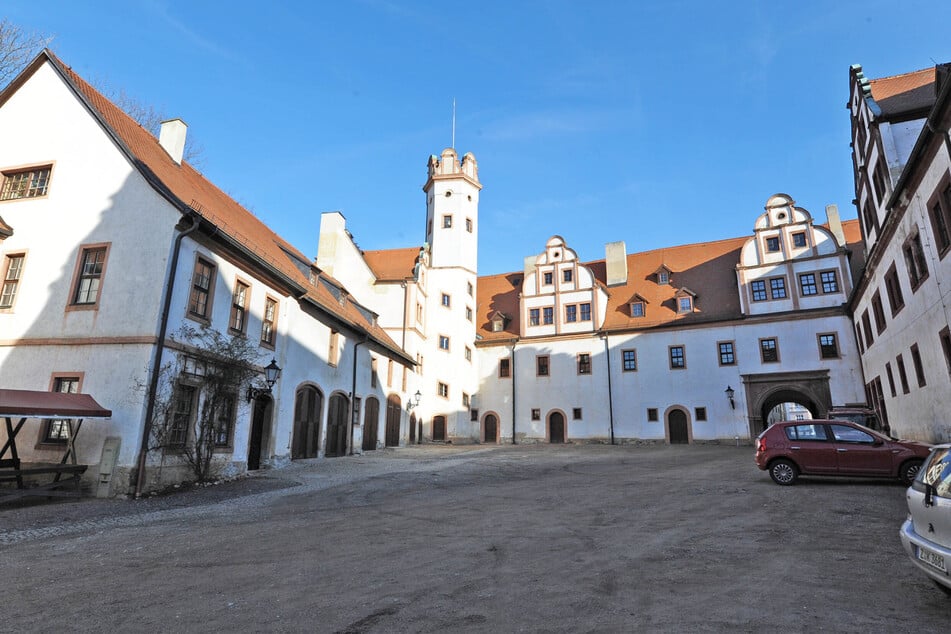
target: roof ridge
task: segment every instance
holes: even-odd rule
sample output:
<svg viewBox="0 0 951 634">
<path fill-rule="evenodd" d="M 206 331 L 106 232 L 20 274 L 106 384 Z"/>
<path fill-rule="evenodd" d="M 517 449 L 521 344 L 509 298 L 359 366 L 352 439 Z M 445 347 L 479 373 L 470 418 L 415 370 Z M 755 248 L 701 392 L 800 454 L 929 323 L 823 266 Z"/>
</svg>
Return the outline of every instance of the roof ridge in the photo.
<svg viewBox="0 0 951 634">
<path fill-rule="evenodd" d="M 869 78 L 868 81 L 875 82 L 884 80 L 897 79 L 903 77 L 914 75 L 927 72 L 934 72 L 934 66 L 921 69 L 893 75 L 885 76 L 877 78 Z"/>
</svg>

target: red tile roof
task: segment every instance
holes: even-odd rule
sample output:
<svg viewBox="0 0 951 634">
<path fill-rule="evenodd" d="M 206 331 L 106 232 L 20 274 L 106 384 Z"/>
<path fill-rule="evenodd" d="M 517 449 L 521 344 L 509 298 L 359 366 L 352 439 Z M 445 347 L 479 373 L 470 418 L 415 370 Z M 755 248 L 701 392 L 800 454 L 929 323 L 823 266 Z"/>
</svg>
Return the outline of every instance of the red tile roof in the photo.
<svg viewBox="0 0 951 634">
<path fill-rule="evenodd" d="M 228 237 L 239 248 L 260 261 L 274 273 L 303 290 L 303 297 L 407 360 L 413 362 L 373 320 L 350 301 L 341 303 L 323 284 L 311 284 L 307 274 L 295 265 L 292 257 L 303 263 L 309 262 L 308 258 L 187 163 L 176 164 L 159 143 L 157 138 L 100 93 L 49 50 L 44 50 L 30 65 L 0 96 L 0 105 L 47 60 L 85 102 L 137 168 L 158 191 L 185 213 L 190 208 Z"/>
<path fill-rule="evenodd" d="M 383 281 L 399 281 L 413 276 L 414 270 L 420 251 L 421 247 L 407 247 L 409 248 L 369 251 L 363 251 L 364 259 L 378 280 Z"/>
<path fill-rule="evenodd" d="M 935 82 L 935 67 L 929 68 L 894 76 L 870 80 L 869 82 L 873 98 L 880 108 L 884 117 L 886 118 L 930 108 L 936 99 Z"/>
<path fill-rule="evenodd" d="M 611 331 L 637 330 L 703 323 L 744 318 L 740 309 L 735 270 L 740 260 L 740 251 L 751 235 L 714 242 L 691 244 L 627 255 L 628 275 L 626 284 L 608 287 L 609 298 L 603 330 Z M 478 333 L 484 342 L 511 340 L 519 334 L 519 295 L 523 273 L 509 273 L 478 278 Z M 857 278 L 861 265 L 861 235 L 858 220 L 849 220 L 842 223 L 848 245 L 852 248 L 853 281 Z M 675 295 L 684 286 L 696 293 L 695 312 L 684 314 L 677 313 Z M 498 310 L 510 318 L 503 332 L 492 332 L 489 319 Z M 606 278 L 605 260 L 585 263 L 593 272 L 598 283 L 603 285 Z M 645 317 L 631 318 L 628 306 L 636 298 L 646 301 Z M 656 282 L 656 272 L 663 266 L 671 272 L 669 284 L 661 285 Z"/>
</svg>

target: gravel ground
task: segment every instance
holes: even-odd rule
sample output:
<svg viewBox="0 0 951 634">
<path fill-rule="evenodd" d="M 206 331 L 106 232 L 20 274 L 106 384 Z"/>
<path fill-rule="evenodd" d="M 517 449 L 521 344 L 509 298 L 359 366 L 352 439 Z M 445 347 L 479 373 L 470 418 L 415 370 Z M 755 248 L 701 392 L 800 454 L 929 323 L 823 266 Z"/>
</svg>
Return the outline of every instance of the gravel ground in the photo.
<svg viewBox="0 0 951 634">
<path fill-rule="evenodd" d="M 0 509 L 0 560 L 18 590 L 5 604 L 1 631 L 202 631 L 215 630 L 352 632 L 541 631 L 944 632 L 951 612 L 951 603 L 907 561 L 896 534 L 905 514 L 904 487 L 889 482 L 804 479 L 795 487 L 778 487 L 752 465 L 752 449 L 710 446 L 668 447 L 546 446 L 416 447 L 294 465 L 225 484 L 143 501 L 89 501 Z"/>
</svg>

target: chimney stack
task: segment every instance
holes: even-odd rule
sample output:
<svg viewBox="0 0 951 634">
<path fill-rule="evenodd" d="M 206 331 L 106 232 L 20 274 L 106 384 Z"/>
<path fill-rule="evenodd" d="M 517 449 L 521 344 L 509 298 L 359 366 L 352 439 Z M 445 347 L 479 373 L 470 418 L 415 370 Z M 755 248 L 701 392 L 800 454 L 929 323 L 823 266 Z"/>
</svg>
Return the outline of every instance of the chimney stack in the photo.
<svg viewBox="0 0 951 634">
<path fill-rule="evenodd" d="M 838 209 L 836 204 L 831 204 L 826 206 L 827 221 L 830 229 L 837 241 L 840 248 L 846 246 L 846 240 Z"/>
<path fill-rule="evenodd" d="M 610 286 L 626 284 L 628 276 L 626 252 L 626 246 L 624 241 L 606 243 L 605 249 L 606 275 L 606 285 Z"/>
<path fill-rule="evenodd" d="M 180 165 L 182 161 L 187 130 L 187 125 L 180 119 L 176 118 L 162 122 L 160 130 L 159 143 L 176 163 Z"/>
</svg>

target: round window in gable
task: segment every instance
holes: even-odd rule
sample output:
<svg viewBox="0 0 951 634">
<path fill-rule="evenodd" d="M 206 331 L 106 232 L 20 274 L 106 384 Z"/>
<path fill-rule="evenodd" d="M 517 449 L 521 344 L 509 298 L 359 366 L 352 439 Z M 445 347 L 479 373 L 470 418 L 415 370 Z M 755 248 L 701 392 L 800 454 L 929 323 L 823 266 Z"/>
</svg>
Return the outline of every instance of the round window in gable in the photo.
<svg viewBox="0 0 951 634">
<path fill-rule="evenodd" d="M 786 216 L 785 212 L 781 212 L 777 214 L 777 218 L 781 220 L 786 218 Z"/>
<path fill-rule="evenodd" d="M 446 191 L 445 196 L 446 198 L 451 197 L 452 193 L 451 191 Z"/>
<path fill-rule="evenodd" d="M 468 201 L 472 202 L 470 201 L 472 201 L 472 196 L 470 195 L 468 195 Z"/>
</svg>

